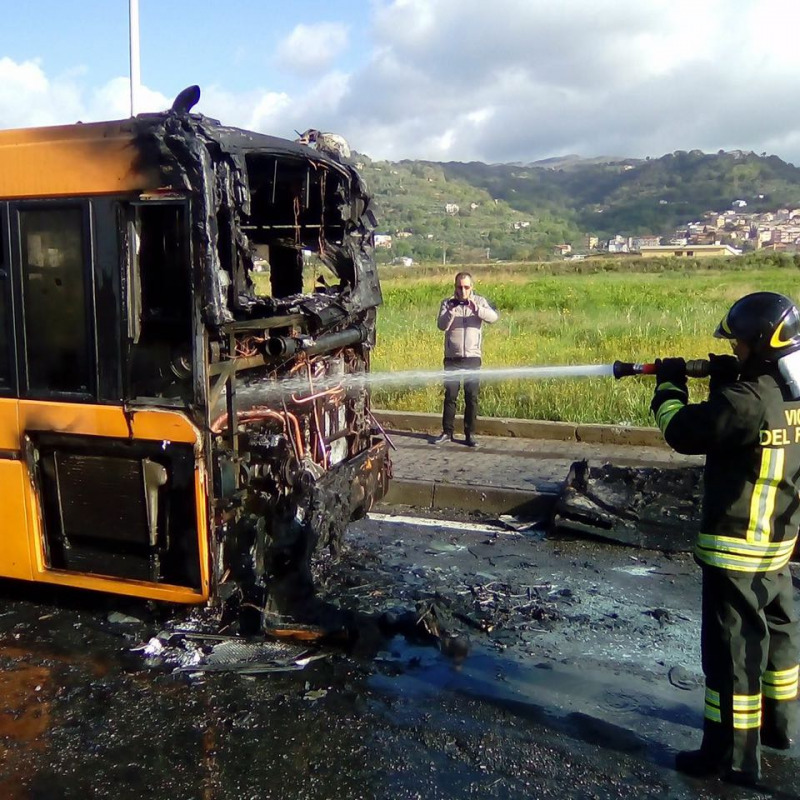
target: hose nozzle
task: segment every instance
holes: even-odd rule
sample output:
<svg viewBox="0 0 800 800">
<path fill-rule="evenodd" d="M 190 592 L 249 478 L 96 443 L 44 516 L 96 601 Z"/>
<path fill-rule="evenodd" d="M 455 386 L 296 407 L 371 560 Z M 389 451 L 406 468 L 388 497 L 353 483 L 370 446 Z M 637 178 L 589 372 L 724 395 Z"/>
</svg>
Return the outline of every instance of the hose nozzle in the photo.
<svg viewBox="0 0 800 800">
<path fill-rule="evenodd" d="M 613 363 L 613 376 L 617 379 L 630 376 L 656 374 L 657 368 L 655 363 L 642 363 L 622 362 L 618 360 Z M 686 376 L 694 378 L 699 378 L 708 377 L 710 373 L 710 361 L 706 359 L 694 359 L 686 362 Z"/>
</svg>

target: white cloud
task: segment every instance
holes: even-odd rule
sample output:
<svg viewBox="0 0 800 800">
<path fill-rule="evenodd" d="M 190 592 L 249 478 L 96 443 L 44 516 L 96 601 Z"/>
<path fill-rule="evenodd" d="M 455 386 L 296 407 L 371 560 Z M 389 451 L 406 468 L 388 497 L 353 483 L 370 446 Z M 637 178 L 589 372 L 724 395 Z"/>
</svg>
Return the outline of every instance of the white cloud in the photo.
<svg viewBox="0 0 800 800">
<path fill-rule="evenodd" d="M 613 0 L 491 0 L 372 0 L 368 51 L 361 64 L 346 71 L 334 67 L 357 30 L 335 22 L 297 26 L 276 51 L 282 68 L 304 74 L 304 79 L 234 92 L 221 82 L 205 88 L 197 111 L 232 124 L 286 137 L 310 127 L 344 134 L 353 148 L 376 158 L 420 158 L 449 160 L 526 161 L 571 152 L 587 155 L 656 156 L 675 150 L 738 148 L 772 152 L 800 164 L 800 107 L 791 102 L 800 65 L 800 50 L 792 41 L 800 20 L 800 7 L 785 0 L 737 0 L 735 9 L 722 0 Z M 36 60 L 19 63 L 0 58 L 0 125 L 41 124 L 128 115 L 127 81 L 117 77 L 95 91 L 86 89 L 90 77 L 80 72 L 52 76 Z M 147 96 L 147 111 L 169 107 L 171 101 L 154 91 Z"/>
<path fill-rule="evenodd" d="M 131 114 L 130 81 L 125 77 L 118 77 L 113 79 L 92 93 L 88 111 L 89 118 L 93 120 L 118 119 L 128 118 Z M 155 112 L 163 111 L 171 107 L 173 100 L 158 92 L 152 90 L 145 86 L 141 86 L 137 94 L 137 104 L 136 113 Z"/>
<path fill-rule="evenodd" d="M 75 69 L 53 78 L 48 77 L 38 60 L 18 63 L 6 57 L 0 59 L 0 128 L 42 126 L 124 118 L 130 117 L 130 94 L 128 78 L 114 78 L 98 88 L 90 91 L 85 84 L 88 77 L 84 69 Z M 139 112 L 166 110 L 172 103 L 163 94 L 142 86 L 139 97 L 140 105 Z"/>
<path fill-rule="evenodd" d="M 0 61 L 0 128 L 48 125 L 77 120 L 82 110 L 80 91 L 72 75 L 53 79 L 48 78 L 39 61 L 26 61 L 18 63 L 4 56 Z"/>
<path fill-rule="evenodd" d="M 440 0 L 434 4 L 420 0 L 383 0 L 376 5 L 374 24 L 376 46 L 370 65 L 351 79 L 352 92 L 339 107 L 341 123 L 355 130 L 350 137 L 364 142 L 362 149 L 374 156 L 438 158 L 445 150 L 449 159 L 522 162 L 569 151 L 592 155 L 657 155 L 677 149 L 736 147 L 763 151 L 765 142 L 786 142 L 785 158 L 800 157 L 795 131 L 800 127 L 800 112 L 784 101 L 794 93 L 794 76 L 800 68 L 800 51 L 785 34 L 782 47 L 775 47 L 774 31 L 795 31 L 800 12 L 785 0 L 738 0 L 735 10 L 721 0 L 698 4 L 692 0 L 617 0 L 609 4 L 591 0 L 501 0 Z M 476 109 L 491 109 L 492 113 L 475 124 Z"/>
<path fill-rule="evenodd" d="M 335 60 L 347 47 L 349 35 L 347 26 L 340 23 L 325 22 L 312 25 L 298 24 L 286 38 L 279 44 L 276 54 L 275 63 L 284 70 L 304 76 L 315 75 L 329 68 Z"/>
</svg>

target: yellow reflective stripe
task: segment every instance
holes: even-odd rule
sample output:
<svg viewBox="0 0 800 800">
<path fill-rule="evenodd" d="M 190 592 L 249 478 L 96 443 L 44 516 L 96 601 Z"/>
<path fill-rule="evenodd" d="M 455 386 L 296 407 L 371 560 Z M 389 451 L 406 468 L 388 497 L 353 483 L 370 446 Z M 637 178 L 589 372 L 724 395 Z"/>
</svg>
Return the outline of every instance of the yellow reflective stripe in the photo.
<svg viewBox="0 0 800 800">
<path fill-rule="evenodd" d="M 759 728 L 761 725 L 761 711 L 759 710 L 748 712 L 733 712 L 733 725 L 734 729 L 750 729 Z"/>
<path fill-rule="evenodd" d="M 755 542 L 768 541 L 770 537 L 772 516 L 774 509 L 778 485 L 783 477 L 785 461 L 785 451 L 781 448 L 763 448 L 759 476 L 754 487 L 750 505 L 750 517 L 746 537 L 749 542 Z"/>
<path fill-rule="evenodd" d="M 679 400 L 674 398 L 664 402 L 658 407 L 655 418 L 657 425 L 663 434 L 671 421 L 675 414 L 683 408 L 685 404 Z"/>
<path fill-rule="evenodd" d="M 719 692 L 706 688 L 705 693 L 705 700 L 704 717 L 709 720 L 715 722 L 721 722 L 720 701 L 720 697 Z"/>
<path fill-rule="evenodd" d="M 800 666 L 795 666 L 785 670 L 769 671 L 765 671 L 762 681 L 762 693 L 764 697 L 774 700 L 793 700 L 797 697 L 798 691 L 798 680 L 800 676 Z"/>
<path fill-rule="evenodd" d="M 796 538 L 782 542 L 757 544 L 745 542 L 744 540 L 730 537 L 719 537 L 700 533 L 694 553 L 698 560 L 709 565 L 735 571 L 750 572 L 772 571 L 783 568 L 791 558 L 796 542 Z"/>
<path fill-rule="evenodd" d="M 733 694 L 733 707 L 734 711 L 746 711 L 759 710 L 761 707 L 761 694 L 755 695 L 741 695 Z"/>
<path fill-rule="evenodd" d="M 746 557 L 723 554 L 696 548 L 695 555 L 700 561 L 708 565 L 739 572 L 757 572 L 776 571 L 786 566 L 791 556 L 791 552 L 784 555 L 765 558 Z"/>
<path fill-rule="evenodd" d="M 784 670 L 768 670 L 764 672 L 763 682 L 775 685 L 786 684 L 797 682 L 800 675 L 800 665 L 795 666 Z"/>
<path fill-rule="evenodd" d="M 710 535 L 700 533 L 697 542 L 698 546 L 707 549 L 715 550 L 725 553 L 746 556 L 762 555 L 769 556 L 778 556 L 793 550 L 796 542 L 796 538 L 778 542 L 760 543 L 751 543 L 739 538 Z"/>
<path fill-rule="evenodd" d="M 797 698 L 798 692 L 798 685 L 796 682 L 792 685 L 784 687 L 765 686 L 763 689 L 763 697 L 779 701 L 784 701 L 786 700 L 793 701 Z"/>
<path fill-rule="evenodd" d="M 761 723 L 761 704 L 762 700 L 760 692 L 758 695 L 746 695 L 734 694 L 732 699 L 733 711 L 733 727 L 736 729 L 750 729 L 759 727 Z"/>
</svg>

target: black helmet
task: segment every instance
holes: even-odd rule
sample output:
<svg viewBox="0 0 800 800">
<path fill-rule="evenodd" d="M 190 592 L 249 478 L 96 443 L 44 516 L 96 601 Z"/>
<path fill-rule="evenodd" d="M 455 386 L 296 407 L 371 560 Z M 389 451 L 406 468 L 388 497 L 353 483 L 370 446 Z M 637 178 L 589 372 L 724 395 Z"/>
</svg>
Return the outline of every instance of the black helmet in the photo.
<svg viewBox="0 0 800 800">
<path fill-rule="evenodd" d="M 742 341 L 748 345 L 754 356 L 767 361 L 774 361 L 800 348 L 800 311 L 789 298 L 781 294 L 770 292 L 757 292 L 745 296 L 735 302 L 718 326 L 714 334 L 716 338 L 735 339 Z"/>
</svg>

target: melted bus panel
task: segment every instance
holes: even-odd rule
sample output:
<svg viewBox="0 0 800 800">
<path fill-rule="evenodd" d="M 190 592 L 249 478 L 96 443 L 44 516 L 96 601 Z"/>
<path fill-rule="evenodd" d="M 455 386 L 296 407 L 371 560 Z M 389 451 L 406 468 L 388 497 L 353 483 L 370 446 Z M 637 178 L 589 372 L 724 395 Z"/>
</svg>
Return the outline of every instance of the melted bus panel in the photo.
<svg viewBox="0 0 800 800">
<path fill-rule="evenodd" d="M 224 599 L 232 607 L 285 610 L 311 595 L 315 554 L 336 549 L 348 520 L 364 513 L 385 491 L 390 466 L 384 440 L 373 431 L 366 388 L 315 388 L 368 370 L 381 294 L 373 257 L 370 200 L 358 175 L 346 161 L 301 144 L 227 127 L 198 115 L 175 110 L 117 122 L 0 132 L 0 470 L 9 477 L 1 490 L 13 521 L 8 556 L 0 555 L 0 574 L 181 602 Z M 310 263 L 329 277 L 309 285 Z M 293 378 L 291 393 L 280 388 L 286 378 Z"/>
</svg>

